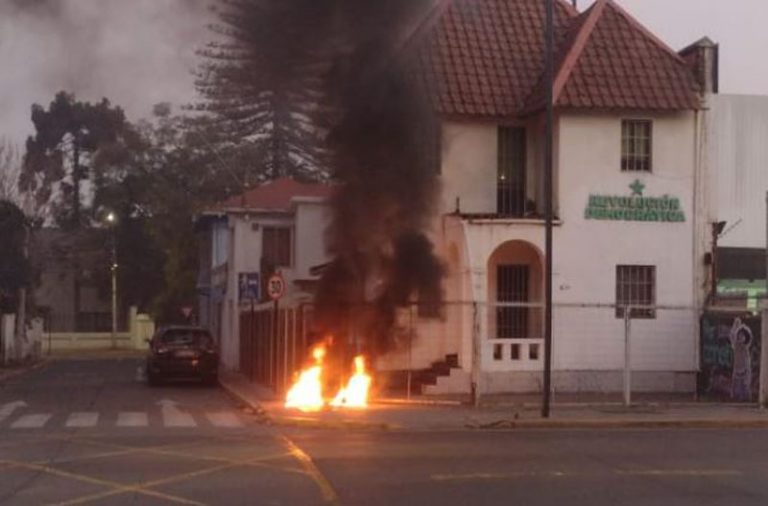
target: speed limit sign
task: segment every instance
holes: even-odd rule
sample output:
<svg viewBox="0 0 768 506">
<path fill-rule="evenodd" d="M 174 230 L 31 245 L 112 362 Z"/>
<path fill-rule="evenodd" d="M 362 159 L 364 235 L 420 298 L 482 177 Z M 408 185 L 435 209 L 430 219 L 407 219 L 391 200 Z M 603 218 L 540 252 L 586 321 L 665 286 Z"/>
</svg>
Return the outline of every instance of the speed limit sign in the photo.
<svg viewBox="0 0 768 506">
<path fill-rule="evenodd" d="M 267 288 L 267 292 L 269 296 L 273 300 L 277 300 L 281 298 L 285 293 L 286 286 L 285 285 L 285 280 L 280 272 L 274 274 L 268 279 Z"/>
</svg>

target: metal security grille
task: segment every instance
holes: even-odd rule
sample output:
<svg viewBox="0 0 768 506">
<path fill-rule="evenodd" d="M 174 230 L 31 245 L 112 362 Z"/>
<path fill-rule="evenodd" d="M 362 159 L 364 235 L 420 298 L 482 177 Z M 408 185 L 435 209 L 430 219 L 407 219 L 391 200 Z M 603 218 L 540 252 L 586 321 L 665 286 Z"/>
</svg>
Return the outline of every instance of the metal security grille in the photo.
<svg viewBox="0 0 768 506">
<path fill-rule="evenodd" d="M 269 267 L 287 267 L 291 266 L 291 229 L 286 227 L 263 227 L 262 238 L 262 257 Z"/>
<path fill-rule="evenodd" d="M 618 265 L 616 269 L 616 318 L 624 318 L 625 306 L 655 306 L 655 266 L 629 265 Z M 631 318 L 640 318 L 651 319 L 655 318 L 655 310 L 647 307 L 632 307 L 630 315 Z"/>
<path fill-rule="evenodd" d="M 529 265 L 498 265 L 497 270 L 497 301 L 503 303 L 529 303 Z M 529 307 L 505 307 L 497 307 L 497 338 L 528 338 Z"/>
<path fill-rule="evenodd" d="M 652 123 L 648 120 L 622 120 L 622 165 L 621 167 L 623 171 L 642 171 L 651 172 L 652 132 Z"/>
<path fill-rule="evenodd" d="M 526 159 L 526 152 L 525 148 L 526 140 L 525 128 L 517 127 L 499 127 L 498 132 L 498 170 L 497 193 L 497 214 L 514 217 L 523 217 L 525 213 Z"/>
</svg>

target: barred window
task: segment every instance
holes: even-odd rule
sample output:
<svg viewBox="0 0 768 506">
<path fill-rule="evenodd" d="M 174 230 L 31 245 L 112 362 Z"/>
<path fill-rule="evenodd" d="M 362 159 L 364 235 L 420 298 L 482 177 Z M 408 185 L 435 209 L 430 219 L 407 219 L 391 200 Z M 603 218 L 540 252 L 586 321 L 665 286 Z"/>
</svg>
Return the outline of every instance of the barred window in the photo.
<svg viewBox="0 0 768 506">
<path fill-rule="evenodd" d="M 291 245 L 291 229 L 286 227 L 273 227 L 265 226 L 262 230 L 262 257 L 264 262 L 269 266 L 273 268 L 282 267 L 290 267 L 292 258 Z"/>
<path fill-rule="evenodd" d="M 497 213 L 504 216 L 517 217 L 524 217 L 526 209 L 526 129 L 521 127 L 499 127 L 498 132 L 497 173 Z"/>
<path fill-rule="evenodd" d="M 622 152 L 621 167 L 622 171 L 641 171 L 650 172 L 652 165 L 651 161 L 652 145 L 652 124 L 650 120 L 622 120 Z"/>
<path fill-rule="evenodd" d="M 656 292 L 655 281 L 656 275 L 655 266 L 633 265 L 617 265 L 616 270 L 616 318 L 624 318 L 624 311 L 627 306 L 631 307 L 630 318 L 651 319 L 656 318 L 655 309 L 644 307 L 636 308 L 631 306 L 654 306 Z"/>
</svg>

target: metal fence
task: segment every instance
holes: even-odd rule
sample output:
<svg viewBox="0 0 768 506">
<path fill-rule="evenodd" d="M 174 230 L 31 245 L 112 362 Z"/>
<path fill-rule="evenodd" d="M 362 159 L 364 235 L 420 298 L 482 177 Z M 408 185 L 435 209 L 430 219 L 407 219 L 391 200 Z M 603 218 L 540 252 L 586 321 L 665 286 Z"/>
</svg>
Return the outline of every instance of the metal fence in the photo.
<svg viewBox="0 0 768 506">
<path fill-rule="evenodd" d="M 312 341 L 311 332 L 312 307 L 308 305 L 289 308 L 277 309 L 271 304 L 262 304 L 240 313 L 240 371 L 250 379 L 270 387 L 279 392 L 285 391 L 294 373 L 305 363 Z"/>
<path fill-rule="evenodd" d="M 633 392 L 694 392 L 700 363 L 699 332 L 701 310 L 687 306 L 663 305 L 622 307 L 615 304 L 578 303 L 558 303 L 553 306 L 553 389 L 557 392 L 617 393 L 629 405 Z M 543 304 L 518 302 L 444 302 L 438 312 L 438 318 L 426 318 L 428 312 L 414 306 L 401 310 L 396 321 L 399 346 L 386 356 L 377 357 L 376 365 L 382 378 L 388 373 L 414 373 L 402 376 L 402 387 L 408 394 L 421 383 L 438 383 L 431 390 L 437 392 L 446 380 L 439 378 L 454 367 L 463 370 L 477 402 L 482 395 L 510 391 L 541 392 L 545 353 Z M 266 303 L 240 313 L 240 369 L 250 379 L 284 392 L 296 370 L 305 365 L 316 336 L 312 332 L 312 305 L 276 310 Z"/>
</svg>

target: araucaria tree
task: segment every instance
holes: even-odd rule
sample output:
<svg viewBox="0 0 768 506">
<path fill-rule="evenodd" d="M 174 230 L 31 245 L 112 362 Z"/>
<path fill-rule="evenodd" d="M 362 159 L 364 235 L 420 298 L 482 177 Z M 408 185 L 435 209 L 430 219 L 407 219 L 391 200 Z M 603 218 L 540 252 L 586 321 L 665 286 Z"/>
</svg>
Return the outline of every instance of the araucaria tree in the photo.
<svg viewBox="0 0 768 506">
<path fill-rule="evenodd" d="M 310 39 L 317 34 L 316 24 L 324 22 L 330 11 L 326 2 L 311 0 L 219 0 L 219 23 L 212 27 L 216 40 L 201 51 L 204 61 L 199 70 L 197 85 L 205 100 L 197 109 L 207 112 L 217 125 L 217 149 L 234 165 L 246 169 L 242 179 L 248 184 L 283 176 L 322 180 L 328 177 L 323 140 L 323 130 L 316 121 L 322 106 L 322 78 L 328 72 L 325 55 L 326 42 Z"/>
<path fill-rule="evenodd" d="M 56 222 L 62 227 L 76 229 L 88 224 L 87 216 L 84 212 L 82 181 L 97 177 L 98 158 L 100 154 L 113 153 L 117 146 L 127 143 L 132 136 L 132 131 L 121 108 L 112 106 L 106 98 L 95 104 L 77 101 L 74 95 L 62 91 L 57 94 L 47 110 L 39 104 L 32 105 L 32 119 L 36 133 L 27 139 L 23 170 L 19 181 L 21 190 L 33 192 L 39 204 L 49 204 Z"/>
</svg>

